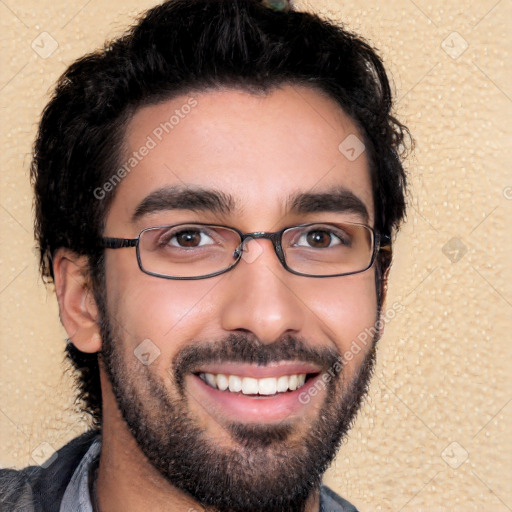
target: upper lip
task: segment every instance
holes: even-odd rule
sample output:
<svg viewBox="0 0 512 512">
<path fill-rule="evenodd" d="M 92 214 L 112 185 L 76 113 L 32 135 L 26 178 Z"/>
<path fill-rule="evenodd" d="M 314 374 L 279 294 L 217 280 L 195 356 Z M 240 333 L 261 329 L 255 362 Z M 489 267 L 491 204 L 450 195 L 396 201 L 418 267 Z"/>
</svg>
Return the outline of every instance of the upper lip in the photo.
<svg viewBox="0 0 512 512">
<path fill-rule="evenodd" d="M 322 370 L 316 364 L 294 361 L 283 361 L 281 362 L 273 363 L 263 366 L 259 366 L 251 364 L 230 362 L 221 362 L 204 365 L 197 369 L 194 373 L 208 373 L 215 374 L 236 375 L 242 377 L 250 377 L 258 379 L 268 377 L 278 377 L 286 375 L 307 374 L 314 374 L 318 373 Z"/>
</svg>

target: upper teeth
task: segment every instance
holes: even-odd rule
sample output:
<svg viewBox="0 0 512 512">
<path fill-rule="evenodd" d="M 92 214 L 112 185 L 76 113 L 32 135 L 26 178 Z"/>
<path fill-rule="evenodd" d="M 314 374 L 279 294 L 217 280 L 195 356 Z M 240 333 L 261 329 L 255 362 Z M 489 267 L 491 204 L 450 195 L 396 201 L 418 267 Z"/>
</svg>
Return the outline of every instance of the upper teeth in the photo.
<svg viewBox="0 0 512 512">
<path fill-rule="evenodd" d="M 200 373 L 199 377 L 209 385 L 223 391 L 228 390 L 231 392 L 239 392 L 250 395 L 258 394 L 263 395 L 272 395 L 278 392 L 285 392 L 289 390 L 293 391 L 301 387 L 305 382 L 306 378 L 306 374 L 285 375 L 277 378 L 271 377 L 267 377 L 259 379 L 248 377 L 241 377 L 236 375 L 232 375 L 205 373 Z"/>
</svg>

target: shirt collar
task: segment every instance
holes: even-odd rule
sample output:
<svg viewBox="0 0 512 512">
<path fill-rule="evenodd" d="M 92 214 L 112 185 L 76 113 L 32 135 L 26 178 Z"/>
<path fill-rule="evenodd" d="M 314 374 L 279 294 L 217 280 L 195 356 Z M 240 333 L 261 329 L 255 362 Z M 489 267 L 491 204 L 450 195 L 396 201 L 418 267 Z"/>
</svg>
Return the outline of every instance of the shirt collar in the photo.
<svg viewBox="0 0 512 512">
<path fill-rule="evenodd" d="M 62 500 L 59 512 L 93 512 L 89 487 L 89 473 L 91 468 L 99 457 L 101 450 L 101 439 L 96 439 L 91 445 L 73 474 L 67 487 Z"/>
</svg>

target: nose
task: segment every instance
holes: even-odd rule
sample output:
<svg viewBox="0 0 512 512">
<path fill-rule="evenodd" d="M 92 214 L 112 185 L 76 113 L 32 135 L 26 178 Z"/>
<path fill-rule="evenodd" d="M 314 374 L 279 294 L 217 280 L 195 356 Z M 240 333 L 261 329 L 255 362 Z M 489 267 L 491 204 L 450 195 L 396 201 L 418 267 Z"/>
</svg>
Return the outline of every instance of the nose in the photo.
<svg viewBox="0 0 512 512">
<path fill-rule="evenodd" d="M 279 261 L 270 240 L 249 240 L 247 244 L 244 256 L 237 266 L 226 275 L 227 279 L 223 283 L 226 291 L 222 305 L 221 320 L 222 328 L 228 331 L 238 331 L 251 332 L 260 342 L 268 344 L 274 342 L 284 335 L 295 335 L 302 329 L 306 316 L 307 309 L 298 294 L 297 284 L 299 280 L 303 280 L 306 286 L 306 279 L 292 274 L 285 270 Z"/>
</svg>

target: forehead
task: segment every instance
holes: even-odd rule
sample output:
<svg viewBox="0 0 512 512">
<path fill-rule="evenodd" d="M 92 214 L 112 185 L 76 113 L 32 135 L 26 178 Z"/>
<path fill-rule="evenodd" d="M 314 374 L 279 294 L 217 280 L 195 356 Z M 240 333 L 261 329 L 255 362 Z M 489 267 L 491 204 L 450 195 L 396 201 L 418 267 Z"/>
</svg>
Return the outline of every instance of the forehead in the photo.
<svg viewBox="0 0 512 512">
<path fill-rule="evenodd" d="M 116 185 L 115 195 L 107 220 L 107 227 L 111 224 L 129 225 L 142 201 L 157 190 L 169 188 L 212 190 L 229 198 L 239 221 L 251 223 L 257 219 L 258 225 L 255 229 L 266 229 L 275 224 L 276 219 L 286 217 L 291 197 L 307 193 L 320 194 L 342 189 L 351 193 L 363 202 L 369 214 L 368 222 L 372 225 L 374 216 L 371 181 L 365 151 L 357 156 L 362 147 L 362 137 L 356 126 L 334 101 L 318 91 L 307 87 L 287 85 L 263 95 L 233 89 L 217 90 L 185 95 L 158 104 L 139 108 L 126 128 L 124 153 L 121 158 L 122 178 Z"/>
</svg>

